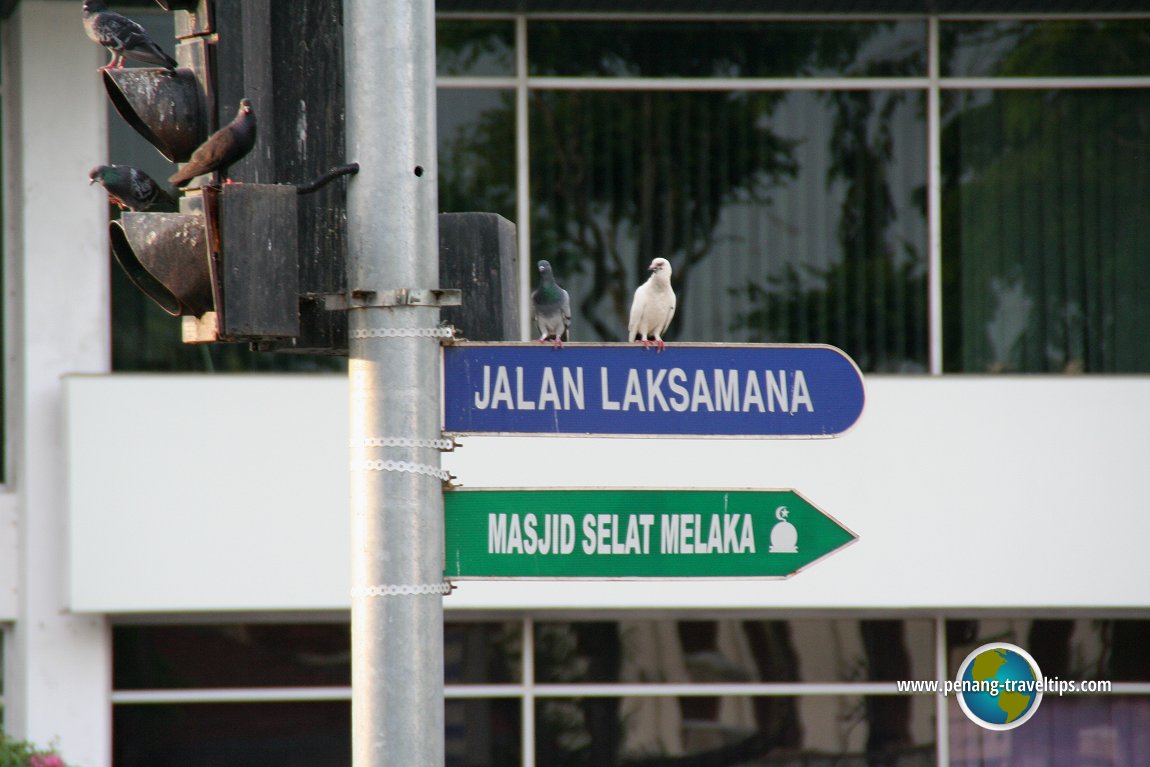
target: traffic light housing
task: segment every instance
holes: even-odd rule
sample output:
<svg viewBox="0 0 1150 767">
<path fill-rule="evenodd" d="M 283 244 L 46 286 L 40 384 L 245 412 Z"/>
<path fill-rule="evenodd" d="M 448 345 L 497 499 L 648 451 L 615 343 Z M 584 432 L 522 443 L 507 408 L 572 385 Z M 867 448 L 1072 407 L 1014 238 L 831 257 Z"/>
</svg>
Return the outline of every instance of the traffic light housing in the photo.
<svg viewBox="0 0 1150 767">
<path fill-rule="evenodd" d="M 108 225 L 113 255 L 132 283 L 169 314 L 182 317 L 182 338 L 187 343 L 228 342 L 263 342 L 293 338 L 299 336 L 299 301 L 297 229 L 294 225 L 297 215 L 297 197 L 294 186 L 244 183 L 202 188 L 198 193 L 182 199 L 180 213 L 127 213 Z"/>
<path fill-rule="evenodd" d="M 185 342 L 245 342 L 260 351 L 333 355 L 347 355 L 347 242 L 346 181 L 323 184 L 310 183 L 346 166 L 342 0 L 299 0 L 295 3 L 255 0 L 155 0 L 163 9 L 175 12 L 178 69 L 128 68 L 101 72 L 110 101 L 122 118 L 171 162 L 183 162 L 213 131 L 230 120 L 241 97 L 251 98 L 260 125 L 254 150 L 230 168 L 229 177 L 243 183 L 224 185 L 207 176 L 193 180 L 180 197 L 178 213 L 127 213 L 109 225 L 113 255 L 131 282 L 169 314 L 181 317 Z M 514 226 L 489 214 L 444 214 L 440 219 L 440 260 L 443 283 L 467 286 L 465 307 L 444 310 L 443 319 L 458 323 L 471 339 L 506 340 L 518 338 Z M 302 38 L 308 41 L 306 55 L 298 46 Z"/>
<path fill-rule="evenodd" d="M 203 214 L 125 212 L 120 219 L 109 223 L 109 233 L 113 255 L 131 282 L 170 315 L 197 317 L 214 310 L 214 303 Z"/>
<path fill-rule="evenodd" d="M 169 314 L 182 317 L 184 342 L 193 343 L 226 341 L 255 343 L 296 338 L 299 334 L 297 199 L 295 186 L 257 183 L 222 184 L 210 175 L 194 180 L 180 200 L 178 213 L 129 212 L 108 225 L 113 255 L 131 282 Z M 216 61 L 221 49 L 242 44 L 242 35 L 217 35 L 214 0 L 156 0 L 163 9 L 177 11 L 176 71 L 159 68 L 104 69 L 102 77 L 109 99 L 120 116 L 172 163 L 185 162 L 222 122 L 217 112 L 236 107 L 218 103 Z M 235 51 L 223 56 L 234 67 Z"/>
</svg>

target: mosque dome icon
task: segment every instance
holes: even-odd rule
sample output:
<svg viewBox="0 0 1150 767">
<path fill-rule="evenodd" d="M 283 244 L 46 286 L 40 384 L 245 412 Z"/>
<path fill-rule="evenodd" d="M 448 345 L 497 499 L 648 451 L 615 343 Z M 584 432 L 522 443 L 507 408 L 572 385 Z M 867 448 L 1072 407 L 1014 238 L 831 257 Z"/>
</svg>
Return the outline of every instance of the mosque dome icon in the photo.
<svg viewBox="0 0 1150 767">
<path fill-rule="evenodd" d="M 769 553 L 797 553 L 797 546 L 798 532 L 794 525 L 787 521 L 789 510 L 786 506 L 779 506 L 774 513 L 778 521 L 773 527 L 770 534 L 770 540 Z"/>
</svg>

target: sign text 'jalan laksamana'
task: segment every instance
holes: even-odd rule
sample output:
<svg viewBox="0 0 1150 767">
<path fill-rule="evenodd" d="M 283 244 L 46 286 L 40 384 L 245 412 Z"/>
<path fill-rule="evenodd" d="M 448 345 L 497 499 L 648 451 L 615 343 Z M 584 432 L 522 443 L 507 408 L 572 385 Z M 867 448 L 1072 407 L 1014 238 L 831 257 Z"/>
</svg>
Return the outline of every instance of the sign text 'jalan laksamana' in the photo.
<svg viewBox="0 0 1150 767">
<path fill-rule="evenodd" d="M 561 349 L 531 344 L 462 344 L 444 348 L 444 425 L 448 433 L 631 435 L 721 437 L 830 437 L 849 429 L 861 414 L 864 398 L 861 375 L 851 359 L 833 347 L 812 345 L 670 345 L 661 353 L 623 344 L 569 344 Z"/>
</svg>

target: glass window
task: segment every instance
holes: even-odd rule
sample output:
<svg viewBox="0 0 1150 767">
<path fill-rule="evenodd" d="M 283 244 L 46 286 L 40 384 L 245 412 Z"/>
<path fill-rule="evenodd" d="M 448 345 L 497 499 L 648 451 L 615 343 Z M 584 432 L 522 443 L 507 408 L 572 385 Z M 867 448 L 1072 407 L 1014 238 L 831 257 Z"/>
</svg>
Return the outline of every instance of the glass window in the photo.
<svg viewBox="0 0 1150 767">
<path fill-rule="evenodd" d="M 529 73 L 534 76 L 677 77 L 717 77 L 738 78 L 846 76 L 924 76 L 926 72 L 926 23 L 919 20 L 891 22 L 800 22 L 786 23 L 716 22 L 703 25 L 697 22 L 664 22 L 532 21 L 528 28 Z"/>
<path fill-rule="evenodd" d="M 447 767 L 515 767 L 522 763 L 522 744 L 521 705 L 518 699 L 470 699 L 466 700 L 447 700 L 445 706 L 445 760 Z"/>
<path fill-rule="evenodd" d="M 955 767 L 994 767 L 1011 764 L 1041 764 L 1045 767 L 1081 767 L 1087 765 L 1114 765 L 1133 764 L 1145 761 L 1148 750 L 1147 733 L 1150 726 L 1150 698 L 1124 695 L 1089 696 L 1059 696 L 1046 694 L 1034 715 L 1023 725 L 1008 731 L 992 731 L 974 724 L 964 715 L 953 695 L 948 704 L 950 766 Z"/>
<path fill-rule="evenodd" d="M 744 620 L 725 619 L 555 623 L 542 621 L 535 626 L 536 680 L 541 683 L 670 683 L 839 682 L 889 681 L 933 678 L 933 623 L 929 620 Z"/>
<path fill-rule="evenodd" d="M 245 767 L 249 765 L 276 765 L 280 767 L 344 767 L 351 763 L 351 706 L 349 701 L 320 701 L 314 702 L 207 703 L 139 705 L 118 705 L 113 708 L 113 763 L 119 767 L 190 767 L 209 764 L 219 767 Z"/>
<path fill-rule="evenodd" d="M 1019 20 L 946 22 L 940 26 L 940 68 L 944 76 L 965 77 L 1038 77 L 1134 76 L 1150 74 L 1150 48 L 1146 44 L 1146 20 Z"/>
<path fill-rule="evenodd" d="M 345 686 L 350 684 L 351 653 L 350 630 L 348 624 L 255 624 L 205 625 L 118 626 L 113 628 L 113 689 L 172 689 L 316 686 Z"/>
<path fill-rule="evenodd" d="M 351 684 L 351 635 L 347 623 L 255 624 L 200 625 L 114 626 L 114 688 L 119 690 L 342 686 Z M 520 682 L 520 628 L 518 623 L 452 623 L 444 624 L 445 677 L 447 684 L 492 684 Z"/>
<path fill-rule="evenodd" d="M 441 88 L 438 92 L 438 115 L 439 205 L 442 212 L 484 211 L 497 213 L 511 221 L 516 221 L 515 116 L 515 99 L 512 90 L 474 90 Z"/>
<path fill-rule="evenodd" d="M 1144 329 L 1150 321 L 1150 271 L 1144 267 L 1150 247 L 1150 210 L 1143 204 L 1150 192 L 1150 128 L 1150 90 L 1027 90 L 1019 91 L 962 91 L 949 93 L 943 132 L 943 206 L 944 354 L 947 372 L 1150 372 L 1150 349 L 1144 341 Z"/>
<path fill-rule="evenodd" d="M 666 257 L 672 264 L 679 309 L 666 337 L 677 341 L 831 343 L 845 350 L 867 371 L 922 371 L 927 367 L 926 223 L 923 205 L 926 167 L 923 94 L 906 91 L 760 92 L 536 92 L 531 97 L 532 257 L 549 259 L 573 301 L 572 340 L 617 341 L 625 339 L 630 299 L 653 257 Z"/>
<path fill-rule="evenodd" d="M 515 72 L 515 45 L 514 24 L 509 21 L 461 21 L 440 19 L 436 26 L 436 42 L 437 72 L 439 76 L 513 76 Z"/>
<path fill-rule="evenodd" d="M 522 680 L 521 657 L 522 630 L 518 622 L 500 623 L 447 623 L 444 627 L 445 684 L 506 684 L 517 683 Z"/>
<path fill-rule="evenodd" d="M 113 712 L 114 763 L 119 767 L 191 767 L 208 763 L 220 767 L 244 767 L 255 764 L 276 765 L 280 767 L 344 767 L 351 762 L 351 702 L 343 701 L 119 705 Z M 521 764 L 520 705 L 516 699 L 448 700 L 445 705 L 445 754 L 447 767 L 500 767 Z"/>
<path fill-rule="evenodd" d="M 928 696 L 826 696 L 794 697 L 684 697 L 556 698 L 537 701 L 536 765 L 605 765 L 659 763 L 742 765 L 778 764 L 815 766 L 882 764 L 916 767 L 934 764 L 934 704 Z"/>
<path fill-rule="evenodd" d="M 962 662 L 970 652 L 987 643 L 1000 641 L 1018 645 L 1030 653 L 1045 677 L 1076 681 L 1103 680 L 1113 682 L 1150 682 L 1150 655 L 1146 649 L 1150 644 L 1150 620 L 1059 619 L 1012 620 L 998 619 L 968 620 L 949 620 L 946 626 L 949 676 L 954 679 Z"/>
</svg>

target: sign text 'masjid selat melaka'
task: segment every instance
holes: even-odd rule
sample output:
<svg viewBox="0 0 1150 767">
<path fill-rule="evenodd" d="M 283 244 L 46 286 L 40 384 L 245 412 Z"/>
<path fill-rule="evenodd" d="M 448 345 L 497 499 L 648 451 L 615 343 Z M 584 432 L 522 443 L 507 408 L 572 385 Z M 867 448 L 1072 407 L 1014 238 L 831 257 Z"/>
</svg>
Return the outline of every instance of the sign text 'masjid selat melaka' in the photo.
<svg viewBox="0 0 1150 767">
<path fill-rule="evenodd" d="M 784 578 L 856 539 L 855 535 L 793 490 L 517 489 L 459 489 L 445 493 L 445 576 L 451 578 Z"/>
<path fill-rule="evenodd" d="M 626 514 L 588 513 L 580 515 L 567 513 L 539 514 L 523 513 L 488 513 L 487 554 L 565 555 L 574 554 L 577 548 L 585 555 L 682 554 L 740 554 L 757 552 L 753 518 L 752 514 Z"/>
</svg>

